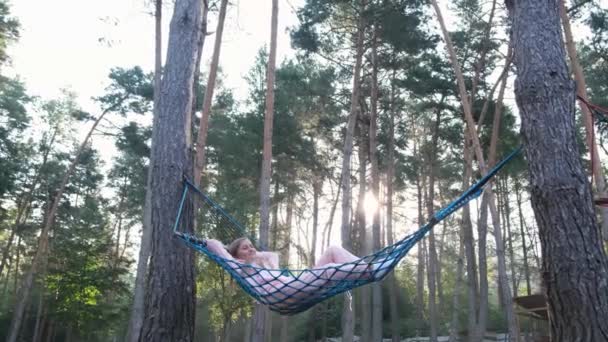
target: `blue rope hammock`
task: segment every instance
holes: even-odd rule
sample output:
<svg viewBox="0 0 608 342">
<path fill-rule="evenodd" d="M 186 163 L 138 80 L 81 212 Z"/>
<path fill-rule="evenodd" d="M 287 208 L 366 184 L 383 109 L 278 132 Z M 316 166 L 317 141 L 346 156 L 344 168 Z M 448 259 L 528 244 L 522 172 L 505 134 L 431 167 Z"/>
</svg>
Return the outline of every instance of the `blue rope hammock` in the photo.
<svg viewBox="0 0 608 342">
<path fill-rule="evenodd" d="M 418 241 L 422 239 L 430 229 L 473 199 L 481 195 L 484 187 L 521 149 L 520 147 L 512 152 L 458 198 L 439 211 L 424 225 L 416 231 L 393 244 L 353 262 L 315 269 L 269 269 L 224 258 L 213 253 L 207 247 L 206 240 L 178 231 L 183 210 L 186 205 L 190 205 L 187 199 L 190 192 L 200 201 L 199 207 L 206 207 L 206 212 L 201 219 L 209 220 L 208 224 L 220 231 L 231 230 L 237 233 L 236 237 L 248 236 L 246 229 L 220 206 L 197 188 L 190 182 L 186 180 L 173 232 L 190 247 L 204 254 L 230 274 L 243 290 L 260 303 L 267 306 L 273 311 L 283 315 L 293 315 L 304 311 L 324 300 L 363 285 L 382 280 L 400 261 Z"/>
</svg>

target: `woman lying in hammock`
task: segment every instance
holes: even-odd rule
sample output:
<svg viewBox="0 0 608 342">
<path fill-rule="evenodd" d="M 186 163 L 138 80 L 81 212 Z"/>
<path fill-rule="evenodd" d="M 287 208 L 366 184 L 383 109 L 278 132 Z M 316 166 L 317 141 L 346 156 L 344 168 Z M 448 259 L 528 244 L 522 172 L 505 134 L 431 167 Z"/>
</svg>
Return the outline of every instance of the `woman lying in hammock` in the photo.
<svg viewBox="0 0 608 342">
<path fill-rule="evenodd" d="M 329 283 L 341 280 L 368 280 L 379 276 L 378 272 L 387 272 L 383 269 L 377 271 L 378 265 L 363 260 L 340 247 L 334 246 L 328 248 L 319 259 L 313 269 L 304 271 L 296 275 L 283 275 L 279 269 L 279 255 L 274 252 L 258 252 L 248 239 L 243 237 L 235 240 L 227 248 L 219 241 L 211 239 L 206 240 L 208 250 L 220 257 L 233 261 L 229 263 L 231 267 L 241 274 L 247 281 L 260 295 L 273 297 L 269 300 L 270 304 L 290 301 L 289 299 L 302 299 L 314 295 L 324 288 L 328 288 Z"/>
</svg>

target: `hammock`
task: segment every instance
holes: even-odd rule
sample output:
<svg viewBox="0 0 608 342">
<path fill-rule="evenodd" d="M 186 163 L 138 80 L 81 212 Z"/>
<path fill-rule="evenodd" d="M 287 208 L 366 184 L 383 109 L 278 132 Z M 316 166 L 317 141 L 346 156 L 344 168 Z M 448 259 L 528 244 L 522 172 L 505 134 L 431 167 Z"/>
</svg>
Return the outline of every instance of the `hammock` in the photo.
<svg viewBox="0 0 608 342">
<path fill-rule="evenodd" d="M 483 186 L 520 151 L 519 146 L 458 198 L 436 213 L 428 222 L 413 233 L 393 244 L 353 262 L 315 269 L 269 269 L 242 263 L 216 255 L 207 248 L 206 240 L 178 231 L 184 206 L 192 205 L 192 201 L 186 201 L 190 192 L 200 200 L 199 208 L 206 207 L 207 211 L 202 215 L 198 214 L 197 219 L 205 219 L 220 231 L 232 230 L 238 232 L 240 236 L 248 236 L 246 229 L 241 225 L 220 206 L 187 180 L 185 182 L 178 213 L 175 221 L 174 232 L 186 245 L 202 253 L 229 273 L 239 286 L 255 300 L 281 315 L 292 315 L 305 311 L 318 303 L 343 292 L 349 291 L 357 287 L 381 280 L 392 270 L 417 242 L 423 238 L 430 229 L 483 192 Z"/>
</svg>

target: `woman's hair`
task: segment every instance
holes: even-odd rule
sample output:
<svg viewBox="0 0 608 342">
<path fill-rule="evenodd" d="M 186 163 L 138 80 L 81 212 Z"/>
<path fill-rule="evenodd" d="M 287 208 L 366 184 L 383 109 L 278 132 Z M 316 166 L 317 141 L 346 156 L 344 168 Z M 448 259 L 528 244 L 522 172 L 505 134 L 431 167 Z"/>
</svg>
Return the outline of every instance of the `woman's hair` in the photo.
<svg viewBox="0 0 608 342">
<path fill-rule="evenodd" d="M 246 237 L 242 237 L 240 238 L 239 238 L 230 243 L 230 244 L 227 248 L 228 252 L 234 257 L 236 258 L 237 256 L 237 252 L 240 246 L 243 242 L 248 240 L 248 238 Z"/>
</svg>

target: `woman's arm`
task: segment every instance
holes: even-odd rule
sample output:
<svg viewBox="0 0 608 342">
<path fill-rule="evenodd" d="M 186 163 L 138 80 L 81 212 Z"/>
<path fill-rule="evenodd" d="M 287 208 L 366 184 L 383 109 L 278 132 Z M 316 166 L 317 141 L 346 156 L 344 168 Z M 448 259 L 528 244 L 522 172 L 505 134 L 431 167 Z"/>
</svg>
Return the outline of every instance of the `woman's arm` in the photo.
<svg viewBox="0 0 608 342">
<path fill-rule="evenodd" d="M 206 241 L 208 250 L 220 257 L 231 260 L 236 260 L 225 248 L 223 244 L 219 241 L 214 239 L 207 239 Z"/>
</svg>

